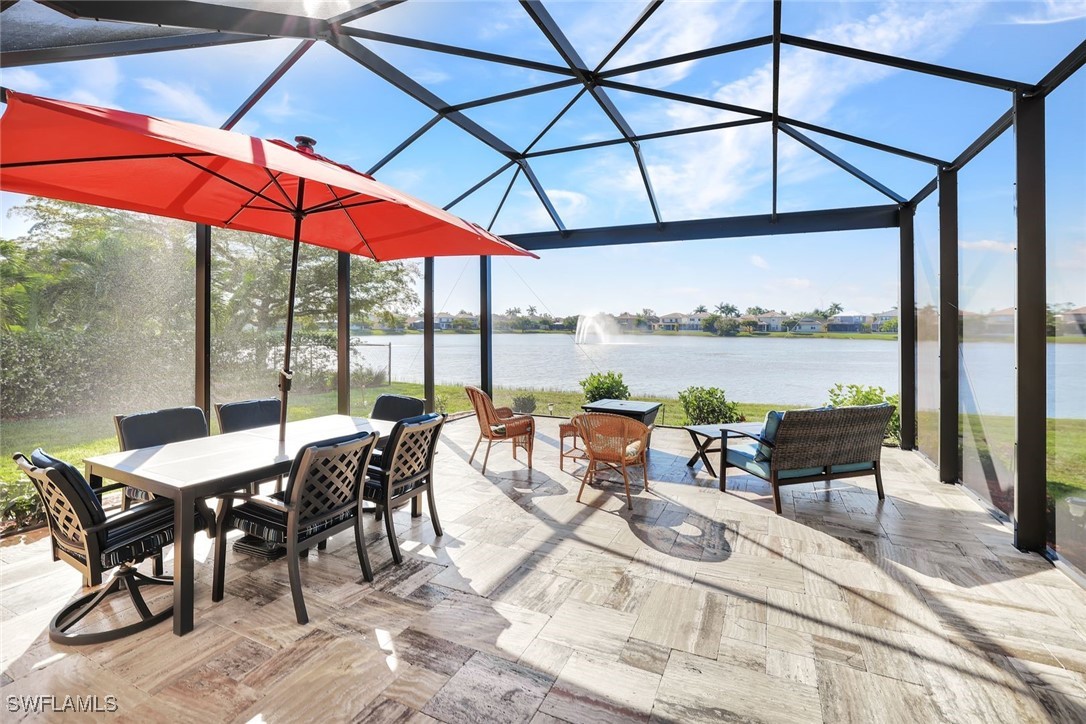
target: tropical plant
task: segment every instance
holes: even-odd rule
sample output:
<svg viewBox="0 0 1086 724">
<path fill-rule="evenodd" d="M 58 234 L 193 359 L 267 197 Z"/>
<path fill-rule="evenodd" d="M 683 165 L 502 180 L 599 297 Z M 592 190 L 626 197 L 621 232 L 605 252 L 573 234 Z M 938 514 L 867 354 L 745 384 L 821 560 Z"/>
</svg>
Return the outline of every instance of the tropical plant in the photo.
<svg viewBox="0 0 1086 724">
<path fill-rule="evenodd" d="M 696 425 L 739 422 L 743 419 L 737 403 L 728 401 L 723 388 L 691 386 L 679 392 L 679 399 L 683 407 L 689 424 Z"/>
<path fill-rule="evenodd" d="M 899 326 L 899 321 L 896 319 L 889 319 L 879 324 L 879 331 L 886 333 L 894 333 L 898 332 Z"/>
<path fill-rule="evenodd" d="M 746 308 L 746 314 L 755 316 L 769 313 L 768 310 L 762 307 L 758 306 L 754 306 Z"/>
<path fill-rule="evenodd" d="M 702 304 L 703 305 L 699 305 L 693 309 L 694 313 L 705 313 L 708 311 L 706 305 Z"/>
<path fill-rule="evenodd" d="M 537 310 L 538 309 L 534 306 L 528 306 L 526 309 L 528 316 L 536 316 Z"/>
<path fill-rule="evenodd" d="M 728 303 L 722 303 L 717 304 L 715 308 L 718 313 L 726 317 L 738 317 L 740 314 L 739 310 L 735 305 Z"/>
<path fill-rule="evenodd" d="M 725 319 L 720 315 L 715 313 L 713 313 L 702 320 L 702 330 L 711 333 L 716 334 L 718 325 Z"/>
<path fill-rule="evenodd" d="M 838 383 L 828 390 L 829 397 L 828 404 L 835 407 L 873 405 L 883 403 L 888 403 L 894 406 L 895 410 L 887 426 L 885 444 L 896 446 L 900 444 L 900 398 L 898 394 L 887 395 L 885 389 L 880 386 L 869 386 Z"/>
<path fill-rule="evenodd" d="M 623 380 L 622 372 L 606 371 L 591 374 L 579 383 L 584 392 L 586 402 L 590 403 L 603 399 L 629 399 L 630 392 Z"/>
</svg>

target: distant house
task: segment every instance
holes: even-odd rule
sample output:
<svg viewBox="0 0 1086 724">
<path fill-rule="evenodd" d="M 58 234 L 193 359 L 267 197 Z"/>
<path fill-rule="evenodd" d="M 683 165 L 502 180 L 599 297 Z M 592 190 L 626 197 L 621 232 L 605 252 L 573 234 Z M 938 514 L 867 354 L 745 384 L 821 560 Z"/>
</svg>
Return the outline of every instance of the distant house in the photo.
<svg viewBox="0 0 1086 724">
<path fill-rule="evenodd" d="M 831 317 L 827 322 L 826 330 L 830 332 L 859 332 L 864 331 L 864 326 L 867 325 L 869 330 L 873 319 L 872 315 L 851 311 L 846 311 Z"/>
<path fill-rule="evenodd" d="M 1058 322 L 1062 322 L 1062 325 L 1068 334 L 1086 334 L 1086 305 L 1060 313 L 1056 315 Z"/>
<path fill-rule="evenodd" d="M 887 311 L 881 312 L 874 315 L 874 321 L 871 327 L 876 330 L 880 329 L 882 326 L 888 322 L 897 322 L 899 314 L 897 309 L 893 309 Z"/>
<path fill-rule="evenodd" d="M 446 312 L 441 312 L 436 314 L 435 313 L 434 324 L 436 330 L 447 330 L 452 328 L 452 324 L 455 316 Z"/>
<path fill-rule="evenodd" d="M 824 331 L 824 325 L 822 321 L 814 318 L 804 318 L 799 320 L 796 326 L 792 331 L 795 333 L 816 333 Z"/>
<path fill-rule="evenodd" d="M 407 327 L 413 330 L 422 331 L 424 327 L 424 318 L 421 316 L 413 316 L 408 318 L 407 323 Z"/>
<path fill-rule="evenodd" d="M 763 332 L 777 332 L 784 331 L 783 323 L 787 316 L 775 311 L 770 311 L 756 316 L 757 324 L 757 330 Z"/>
<path fill-rule="evenodd" d="M 637 327 L 638 316 L 624 312 L 614 317 L 617 324 L 622 330 L 629 330 L 636 329 Z"/>
<path fill-rule="evenodd" d="M 660 317 L 660 321 L 655 324 L 655 329 L 663 331 L 677 331 L 681 328 L 685 315 L 682 313 L 676 312 L 663 315 Z"/>
<path fill-rule="evenodd" d="M 710 316 L 709 313 L 695 312 L 685 316 L 681 325 L 681 329 L 685 331 L 702 331 L 702 321 Z"/>
<path fill-rule="evenodd" d="M 991 335 L 1009 335 L 1014 333 L 1015 327 L 1015 308 L 1011 307 L 989 312 L 985 317 L 985 333 Z"/>
<path fill-rule="evenodd" d="M 466 321 L 468 329 L 479 329 L 479 318 L 477 315 L 467 314 L 458 314 L 453 317 L 454 322 L 461 322 L 456 326 L 461 326 Z"/>
</svg>

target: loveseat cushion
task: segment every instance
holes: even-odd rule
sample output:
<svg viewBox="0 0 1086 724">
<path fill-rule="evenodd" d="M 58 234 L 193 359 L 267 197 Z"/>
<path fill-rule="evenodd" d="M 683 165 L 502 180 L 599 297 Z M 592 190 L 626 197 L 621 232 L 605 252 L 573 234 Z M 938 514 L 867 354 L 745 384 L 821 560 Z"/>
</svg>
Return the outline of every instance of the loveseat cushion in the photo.
<svg viewBox="0 0 1086 724">
<path fill-rule="evenodd" d="M 767 412 L 763 428 L 759 436 L 769 443 L 774 443 L 776 438 L 777 431 L 785 413 L 771 410 Z M 767 462 L 771 459 L 772 453 L 772 447 L 766 444 L 758 443 L 754 458 L 757 462 Z"/>
<path fill-rule="evenodd" d="M 758 445 L 752 443 L 730 446 L 726 448 L 725 459 L 728 464 L 738 467 L 749 473 L 766 480 L 770 480 L 770 463 L 766 461 L 760 461 L 756 459 Z M 811 467 L 784 471 L 779 471 L 778 478 L 782 480 L 823 474 L 823 467 Z M 832 465 L 831 473 L 845 473 L 869 470 L 874 470 L 873 462 Z"/>
</svg>

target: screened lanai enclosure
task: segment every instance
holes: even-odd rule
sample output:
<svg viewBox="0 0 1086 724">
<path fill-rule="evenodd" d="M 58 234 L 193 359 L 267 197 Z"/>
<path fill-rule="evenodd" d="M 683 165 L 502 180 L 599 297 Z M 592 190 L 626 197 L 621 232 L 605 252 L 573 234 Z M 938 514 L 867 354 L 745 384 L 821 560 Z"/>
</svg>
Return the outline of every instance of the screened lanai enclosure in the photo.
<svg viewBox="0 0 1086 724">
<path fill-rule="evenodd" d="M 317 247 L 302 248 L 298 305 L 297 414 L 367 413 L 376 389 L 397 379 L 421 383 L 428 411 L 448 407 L 448 384 L 475 384 L 501 400 L 506 388 L 575 389 L 577 376 L 607 367 L 603 353 L 585 347 L 571 370 L 541 341 L 527 373 L 508 319 L 569 317 L 603 311 L 632 318 L 657 304 L 707 304 L 747 294 L 762 312 L 795 306 L 800 291 L 822 304 L 853 294 L 856 307 L 892 299 L 899 325 L 886 388 L 899 394 L 900 445 L 1012 528 L 1016 548 L 1045 555 L 1075 581 L 1086 568 L 1086 87 L 1086 11 L 1076 2 L 968 3 L 786 2 L 431 2 L 426 0 L 80 2 L 3 1 L 0 16 L 0 83 L 10 90 L 179 119 L 269 138 L 314 134 L 322 153 L 471 221 L 540 256 L 540 260 L 475 258 L 379 264 Z M 69 427 L 100 428 L 114 412 L 273 395 L 276 376 L 266 362 L 281 340 L 289 246 L 256 235 L 4 193 L 4 456 Z M 773 396 L 815 368 L 863 371 L 872 359 L 841 346 L 824 358 L 785 349 L 744 366 L 757 372 L 759 402 L 814 406 L 826 400 Z M 626 370 L 633 392 L 674 398 L 673 364 Z M 404 328 L 422 331 L 416 346 L 393 353 L 401 337 L 360 336 L 360 330 Z M 727 363 L 709 360 L 701 386 L 729 387 Z M 460 317 L 479 334 L 445 336 Z"/>
</svg>

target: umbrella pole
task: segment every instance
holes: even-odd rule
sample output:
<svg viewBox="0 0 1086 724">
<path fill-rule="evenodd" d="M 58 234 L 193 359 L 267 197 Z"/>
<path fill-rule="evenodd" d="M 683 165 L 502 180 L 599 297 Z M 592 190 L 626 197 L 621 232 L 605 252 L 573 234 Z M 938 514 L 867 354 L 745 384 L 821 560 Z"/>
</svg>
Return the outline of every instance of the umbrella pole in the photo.
<svg viewBox="0 0 1086 724">
<path fill-rule="evenodd" d="M 290 366 L 294 312 L 300 243 L 301 226 L 304 218 L 302 211 L 302 204 L 304 195 L 305 179 L 299 179 L 298 198 L 295 211 L 295 224 L 288 298 L 288 303 L 285 336 L 284 359 L 283 367 L 279 372 L 279 385 L 281 400 L 279 442 L 285 441 L 285 430 L 287 415 L 289 390 L 291 386 L 292 372 Z"/>
</svg>

